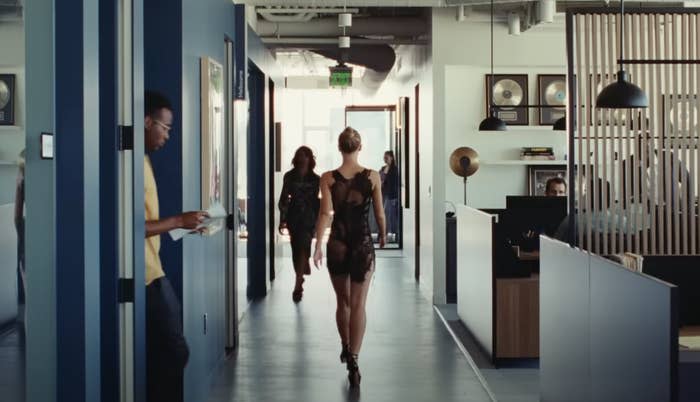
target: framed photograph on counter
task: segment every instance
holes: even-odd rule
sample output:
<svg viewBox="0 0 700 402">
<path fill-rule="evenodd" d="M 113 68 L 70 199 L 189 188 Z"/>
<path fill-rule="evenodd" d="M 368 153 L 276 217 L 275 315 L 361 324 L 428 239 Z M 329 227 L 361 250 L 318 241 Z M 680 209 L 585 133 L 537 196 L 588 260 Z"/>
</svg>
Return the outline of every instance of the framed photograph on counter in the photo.
<svg viewBox="0 0 700 402">
<path fill-rule="evenodd" d="M 549 179 L 556 177 L 566 180 L 567 178 L 567 166 L 563 164 L 561 165 L 528 165 L 528 195 L 533 196 L 545 196 L 546 184 Z"/>
<path fill-rule="evenodd" d="M 492 85 L 491 74 L 486 74 L 486 116 L 489 116 L 491 93 L 493 89 L 493 105 L 498 106 L 495 110 L 496 116 L 509 125 L 522 125 L 524 126 L 529 124 L 529 115 L 528 108 L 516 106 L 521 105 L 527 105 L 529 97 L 528 92 L 528 78 L 527 74 L 494 74 L 494 84 Z"/>
</svg>

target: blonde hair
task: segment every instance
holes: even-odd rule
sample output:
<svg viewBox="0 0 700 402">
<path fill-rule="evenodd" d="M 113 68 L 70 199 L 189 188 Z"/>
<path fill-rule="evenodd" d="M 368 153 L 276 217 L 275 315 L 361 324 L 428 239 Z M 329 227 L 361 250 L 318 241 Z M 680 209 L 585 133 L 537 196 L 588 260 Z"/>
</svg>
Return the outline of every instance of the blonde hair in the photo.
<svg viewBox="0 0 700 402">
<path fill-rule="evenodd" d="M 351 127 L 346 127 L 343 131 L 339 136 L 338 141 L 338 146 L 339 150 L 343 153 L 349 154 L 357 151 L 360 147 L 361 143 L 361 139 L 360 135 L 356 130 Z"/>
</svg>

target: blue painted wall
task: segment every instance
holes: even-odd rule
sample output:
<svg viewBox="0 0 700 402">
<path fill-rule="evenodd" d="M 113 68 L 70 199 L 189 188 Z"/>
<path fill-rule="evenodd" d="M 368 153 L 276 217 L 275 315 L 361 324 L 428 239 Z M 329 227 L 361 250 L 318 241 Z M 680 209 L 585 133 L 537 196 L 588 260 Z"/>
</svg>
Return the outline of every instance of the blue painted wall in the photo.
<svg viewBox="0 0 700 402">
<path fill-rule="evenodd" d="M 205 401 L 214 372 L 224 356 L 225 338 L 225 235 L 221 232 L 211 237 L 192 237 L 184 242 L 183 288 L 185 333 L 193 351 L 185 375 L 185 397 L 187 402 Z M 183 0 L 182 73 L 183 133 L 183 187 L 192 190 L 183 192 L 183 205 L 186 210 L 200 209 L 200 57 L 208 56 L 224 65 L 225 57 L 225 36 L 238 40 L 234 35 L 234 4 L 229 0 Z M 203 334 L 203 314 L 208 315 L 208 332 Z"/>
<path fill-rule="evenodd" d="M 54 201 L 54 161 L 40 159 L 40 132 L 55 132 L 54 117 L 54 7 L 52 1 L 32 1 L 24 4 L 26 43 L 26 207 L 26 264 L 33 268 L 27 272 L 28 293 L 41 296 L 27 298 L 27 327 L 26 350 L 27 372 L 33 374 L 27 377 L 27 402 L 52 402 L 56 400 L 56 310 L 55 233 L 52 229 L 55 223 Z"/>
<path fill-rule="evenodd" d="M 159 21 L 146 25 L 145 58 L 146 88 L 158 90 L 166 94 L 174 104 L 175 122 L 170 141 L 165 148 L 152 156 L 159 190 L 161 213 L 163 217 L 184 211 L 200 209 L 200 58 L 207 56 L 224 65 L 225 35 L 234 38 L 234 4 L 229 0 L 144 0 L 145 21 Z M 161 255 L 167 274 L 182 299 L 185 333 L 191 352 L 185 375 L 185 401 L 198 402 L 207 400 L 212 376 L 224 357 L 225 347 L 225 244 L 224 232 L 212 236 L 189 236 L 176 244 L 164 238 Z M 207 314 L 207 332 L 204 334 L 204 318 Z"/>
<path fill-rule="evenodd" d="M 55 0 L 55 91 L 56 120 L 55 153 L 56 269 L 57 359 L 57 401 L 62 402 L 100 401 L 100 329 L 99 192 L 99 135 L 99 113 L 94 106 L 99 104 L 98 34 L 98 3 L 90 1 Z"/>
</svg>

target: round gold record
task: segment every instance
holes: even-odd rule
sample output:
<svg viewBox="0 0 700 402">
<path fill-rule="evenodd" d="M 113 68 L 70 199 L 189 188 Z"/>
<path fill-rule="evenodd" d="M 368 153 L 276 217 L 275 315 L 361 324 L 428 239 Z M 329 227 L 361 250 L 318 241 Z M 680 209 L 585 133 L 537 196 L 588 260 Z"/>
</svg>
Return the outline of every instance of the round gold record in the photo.
<svg viewBox="0 0 700 402">
<path fill-rule="evenodd" d="M 4 81 L 0 80 L 0 109 L 2 109 L 9 103 L 11 94 L 10 93 L 9 87 L 7 85 Z"/>
<path fill-rule="evenodd" d="M 520 105 L 523 99 L 523 89 L 516 81 L 509 79 L 503 79 L 496 81 L 496 82 L 493 88 L 493 103 L 500 106 L 515 106 Z"/>
<path fill-rule="evenodd" d="M 545 96 L 545 104 L 550 105 L 564 105 L 566 100 L 565 84 L 563 80 L 558 80 L 550 83 L 546 86 L 544 94 Z"/>
<path fill-rule="evenodd" d="M 461 177 L 468 177 L 474 174 L 479 168 L 479 157 L 477 152 L 473 149 L 469 147 L 460 147 L 453 151 L 450 157 L 450 168 L 455 174 Z M 462 163 L 464 157 L 465 163 Z"/>
<path fill-rule="evenodd" d="M 669 111 L 669 120 L 671 124 L 675 129 L 682 130 L 686 129 L 693 130 L 698 126 L 698 114 L 699 112 L 697 106 L 689 102 L 685 105 L 678 103 L 672 106 Z M 675 125 L 678 119 L 679 124 Z M 692 121 L 690 120 L 692 115 Z"/>
</svg>

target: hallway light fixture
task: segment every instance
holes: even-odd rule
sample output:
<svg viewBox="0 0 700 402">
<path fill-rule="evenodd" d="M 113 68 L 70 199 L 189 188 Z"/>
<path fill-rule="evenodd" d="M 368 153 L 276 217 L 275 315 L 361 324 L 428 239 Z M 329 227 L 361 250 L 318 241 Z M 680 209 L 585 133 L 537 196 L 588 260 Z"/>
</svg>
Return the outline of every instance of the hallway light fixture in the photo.
<svg viewBox="0 0 700 402">
<path fill-rule="evenodd" d="M 507 128 L 506 123 L 496 116 L 496 111 L 493 102 L 493 96 L 495 81 L 493 68 L 494 64 L 493 60 L 494 44 L 494 36 L 493 32 L 494 22 L 493 23 L 494 15 L 494 1 L 491 0 L 491 19 L 490 23 L 491 45 L 490 51 L 491 63 L 490 87 L 488 103 L 489 101 L 489 116 L 480 123 L 479 127 L 479 131 L 506 131 Z"/>
<path fill-rule="evenodd" d="M 566 131 L 567 127 L 566 121 L 566 117 L 562 117 L 560 118 L 554 122 L 553 126 L 553 130 L 556 131 Z"/>
<path fill-rule="evenodd" d="M 338 16 L 338 26 L 342 28 L 347 27 L 351 27 L 352 25 L 352 14 L 350 13 L 340 13 Z"/>
<path fill-rule="evenodd" d="M 510 12 L 508 15 L 508 30 L 510 35 L 520 35 L 521 31 L 520 15 L 518 13 L 514 12 Z"/>
<path fill-rule="evenodd" d="M 624 19 L 624 0 L 620 1 L 620 30 L 619 53 L 619 70 L 617 74 L 617 81 L 605 87 L 598 95 L 596 99 L 596 108 L 609 108 L 613 109 L 634 108 L 648 108 L 648 98 L 642 89 L 634 84 L 628 81 L 628 75 L 624 68 L 624 46 L 625 42 Z"/>
<path fill-rule="evenodd" d="M 552 23 L 554 19 L 554 15 L 556 11 L 556 0 L 539 0 L 537 4 L 538 18 L 537 17 L 538 22 L 545 23 Z"/>
</svg>

